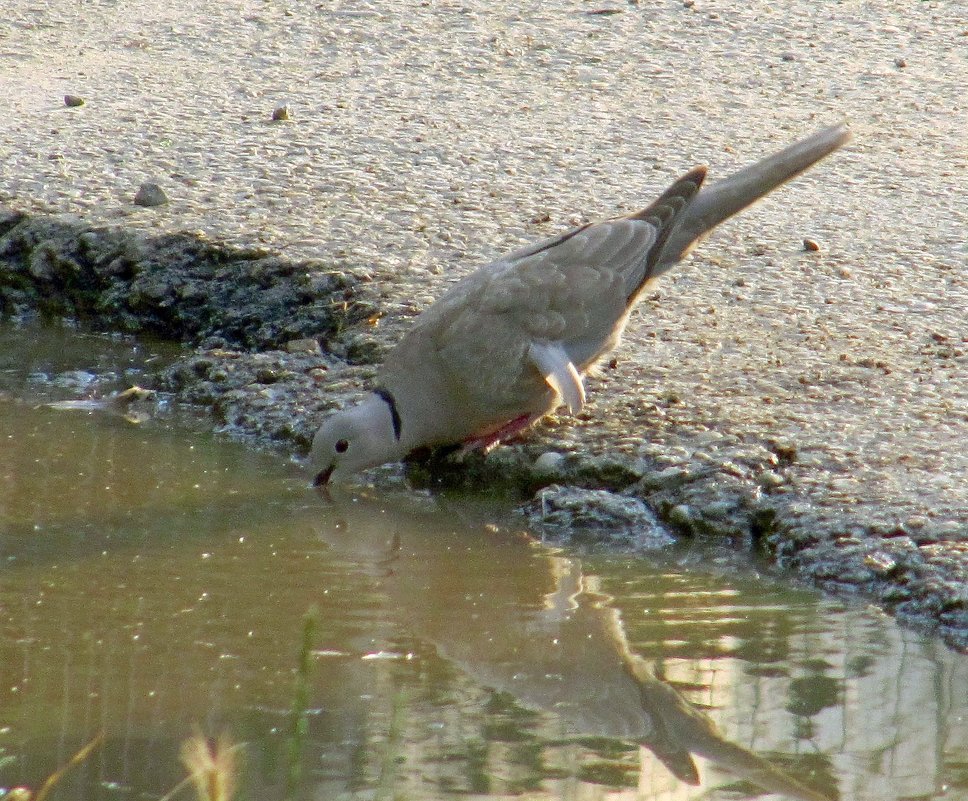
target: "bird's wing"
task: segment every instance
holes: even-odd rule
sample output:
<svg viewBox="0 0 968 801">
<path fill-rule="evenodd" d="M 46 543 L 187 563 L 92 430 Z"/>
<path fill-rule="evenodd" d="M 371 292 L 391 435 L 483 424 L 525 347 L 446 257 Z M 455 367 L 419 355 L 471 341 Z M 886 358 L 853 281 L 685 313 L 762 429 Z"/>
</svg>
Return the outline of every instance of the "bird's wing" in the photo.
<svg viewBox="0 0 968 801">
<path fill-rule="evenodd" d="M 446 377 L 446 385 L 468 417 L 493 416 L 495 422 L 527 413 L 545 412 L 562 400 L 577 411 L 585 396 L 579 375 L 617 343 L 629 309 L 650 272 L 678 214 L 686 207 L 701 183 L 705 169 L 697 168 L 678 181 L 652 205 L 636 214 L 577 228 L 562 235 L 513 252 L 460 281 L 423 314 L 388 360 L 399 375 L 416 370 L 415 360 L 432 361 Z"/>
</svg>

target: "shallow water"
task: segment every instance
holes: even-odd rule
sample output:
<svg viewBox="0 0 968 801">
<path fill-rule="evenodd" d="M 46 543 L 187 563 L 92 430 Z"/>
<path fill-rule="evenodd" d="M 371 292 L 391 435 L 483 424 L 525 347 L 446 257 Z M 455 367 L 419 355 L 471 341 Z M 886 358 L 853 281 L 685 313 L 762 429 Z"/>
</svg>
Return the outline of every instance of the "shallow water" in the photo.
<svg viewBox="0 0 968 801">
<path fill-rule="evenodd" d="M 284 459 L 190 430 L 176 413 L 134 424 L 110 408 L 50 408 L 46 402 L 101 396 L 137 381 L 145 359 L 170 358 L 171 349 L 53 332 L 3 330 L 0 341 L 0 787 L 35 786 L 101 730 L 103 745 L 65 777 L 53 797 L 64 799 L 160 798 L 184 777 L 177 750 L 195 728 L 243 741 L 242 798 L 283 798 L 296 668 L 306 610 L 318 609 L 300 787 L 301 798 L 671 799 L 821 798 L 884 799 L 968 798 L 968 659 L 868 608 L 844 604 L 776 581 L 729 552 L 692 545 L 643 556 L 580 556 L 536 543 L 509 512 L 472 499 L 345 493 L 326 499 L 309 490 L 299 468 Z"/>
</svg>

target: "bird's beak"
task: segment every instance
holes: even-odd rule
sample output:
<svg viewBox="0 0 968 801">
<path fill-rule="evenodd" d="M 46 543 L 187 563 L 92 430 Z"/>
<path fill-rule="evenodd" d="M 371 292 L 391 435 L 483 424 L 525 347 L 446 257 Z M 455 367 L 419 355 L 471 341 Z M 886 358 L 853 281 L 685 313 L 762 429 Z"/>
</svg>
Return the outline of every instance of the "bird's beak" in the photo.
<svg viewBox="0 0 968 801">
<path fill-rule="evenodd" d="M 335 468 L 335 464 L 333 464 L 318 473 L 315 477 L 313 483 L 313 487 L 322 487 L 327 485 Z"/>
</svg>

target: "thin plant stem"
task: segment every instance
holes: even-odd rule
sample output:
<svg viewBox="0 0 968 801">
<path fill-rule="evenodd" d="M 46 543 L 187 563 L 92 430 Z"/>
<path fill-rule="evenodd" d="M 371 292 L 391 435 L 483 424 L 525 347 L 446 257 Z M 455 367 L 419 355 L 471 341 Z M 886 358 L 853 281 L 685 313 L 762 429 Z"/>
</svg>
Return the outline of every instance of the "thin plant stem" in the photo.
<svg viewBox="0 0 968 801">
<path fill-rule="evenodd" d="M 408 695 L 404 688 L 400 688 L 393 695 L 391 715 L 385 750 L 380 768 L 380 772 L 374 797 L 374 801 L 389 801 L 394 795 L 398 766 L 403 759 L 401 754 Z"/>
<path fill-rule="evenodd" d="M 103 730 L 84 746 L 65 764 L 47 778 L 33 799 L 33 801 L 44 801 L 56 785 L 69 769 L 82 763 L 102 742 L 104 738 Z"/>
<path fill-rule="evenodd" d="M 302 776 L 302 755 L 308 732 L 308 719 L 307 708 L 308 704 L 312 661 L 311 656 L 315 641 L 319 615 L 317 607 L 313 606 L 306 613 L 303 619 L 302 641 L 297 664 L 291 712 L 291 723 L 289 736 L 285 801 L 294 801 Z"/>
</svg>

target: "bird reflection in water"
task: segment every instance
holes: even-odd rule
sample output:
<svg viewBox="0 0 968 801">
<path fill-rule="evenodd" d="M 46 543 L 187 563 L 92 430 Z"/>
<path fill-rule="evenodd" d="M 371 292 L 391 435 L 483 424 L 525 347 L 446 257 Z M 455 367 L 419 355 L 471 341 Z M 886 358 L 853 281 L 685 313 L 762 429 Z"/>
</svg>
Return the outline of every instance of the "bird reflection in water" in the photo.
<svg viewBox="0 0 968 801">
<path fill-rule="evenodd" d="M 837 792 L 812 789 L 751 751 L 726 739 L 711 720 L 666 683 L 655 677 L 644 660 L 632 652 L 619 614 L 599 588 L 598 577 L 584 573 L 581 560 L 544 547 L 523 533 L 483 531 L 478 536 L 461 526 L 454 532 L 415 527 L 391 531 L 379 507 L 358 499 L 346 504 L 334 499 L 342 525 L 322 535 L 334 549 L 345 552 L 348 547 L 357 559 L 366 552 L 391 603 L 409 623 L 415 636 L 432 644 L 438 653 L 481 685 L 510 695 L 525 708 L 553 714 L 574 735 L 613 738 L 634 743 L 652 752 L 677 779 L 690 785 L 700 785 L 700 774 L 693 756 L 702 756 L 720 768 L 767 791 L 803 801 L 831 801 Z"/>
</svg>

